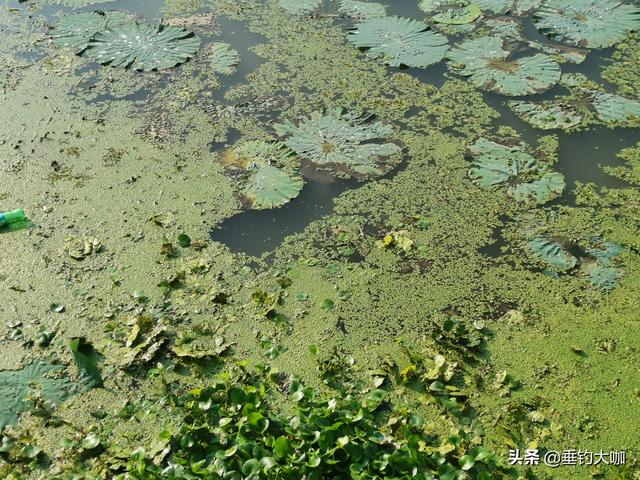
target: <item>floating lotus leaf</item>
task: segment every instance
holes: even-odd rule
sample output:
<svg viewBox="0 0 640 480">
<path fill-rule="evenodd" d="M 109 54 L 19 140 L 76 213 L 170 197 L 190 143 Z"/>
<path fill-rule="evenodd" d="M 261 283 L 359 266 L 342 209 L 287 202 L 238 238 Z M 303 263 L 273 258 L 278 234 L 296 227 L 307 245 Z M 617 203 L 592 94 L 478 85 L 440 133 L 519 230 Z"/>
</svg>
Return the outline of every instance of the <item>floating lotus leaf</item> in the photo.
<svg viewBox="0 0 640 480">
<path fill-rule="evenodd" d="M 432 17 L 431 20 L 437 23 L 440 23 L 454 25 L 462 25 L 472 23 L 480 17 L 482 13 L 480 8 L 476 4 L 458 8 L 450 8 Z"/>
<path fill-rule="evenodd" d="M 43 361 L 35 361 L 21 370 L 11 371 L 0 371 L 0 432 L 7 425 L 14 424 L 18 419 L 19 415 L 33 407 L 32 398 L 37 396 L 43 400 L 57 404 L 61 403 L 73 393 L 73 385 L 69 378 L 57 376 L 49 378 L 48 374 L 58 374 L 64 367 Z"/>
<path fill-rule="evenodd" d="M 501 15 L 509 13 L 513 15 L 521 15 L 535 8 L 537 8 L 542 4 L 542 0 L 472 0 L 474 4 L 478 5 L 482 10 L 496 14 Z"/>
<path fill-rule="evenodd" d="M 354 0 L 341 0 L 339 10 L 338 8 L 338 13 L 352 18 L 361 19 L 380 17 L 386 16 L 386 6 L 379 3 Z"/>
<path fill-rule="evenodd" d="M 132 17 L 126 13 L 114 11 L 108 12 L 94 11 L 68 15 L 61 18 L 52 32 L 53 44 L 58 47 L 65 47 L 72 48 L 76 53 L 80 53 L 86 49 L 90 40 L 97 32 L 126 23 Z"/>
<path fill-rule="evenodd" d="M 582 123 L 583 116 L 574 111 L 569 107 L 564 106 L 561 102 L 554 103 L 540 104 L 522 101 L 510 101 L 509 106 L 518 116 L 528 123 L 535 127 L 543 130 L 560 129 L 569 129 Z"/>
<path fill-rule="evenodd" d="M 597 245 L 596 246 L 585 249 L 588 254 L 594 257 L 603 264 L 610 265 L 612 260 L 624 252 L 625 248 L 622 246 L 613 242 L 607 241 L 603 241 L 599 238 L 594 238 L 590 240 Z"/>
<path fill-rule="evenodd" d="M 614 289 L 618 284 L 624 273 L 620 269 L 607 265 L 601 265 L 596 263 L 587 265 L 584 270 L 588 277 L 591 284 L 606 293 Z"/>
<path fill-rule="evenodd" d="M 605 93 L 596 93 L 594 97 L 593 103 L 599 118 L 605 122 L 623 122 L 635 119 L 640 119 L 640 102 L 634 101 L 618 95 Z"/>
<path fill-rule="evenodd" d="M 447 7 L 459 7 L 461 3 L 460 0 L 421 0 L 419 4 L 419 8 L 425 12 L 430 13 L 435 12 Z"/>
<path fill-rule="evenodd" d="M 304 15 L 312 13 L 320 7 L 322 3 L 322 0 L 278 0 L 278 5 L 289 12 L 295 15 Z"/>
<path fill-rule="evenodd" d="M 561 41 L 575 45 L 591 48 L 603 48 L 611 46 L 625 39 L 628 33 L 640 28 L 640 9 L 636 6 L 624 3 L 618 0 L 548 0 L 536 13 L 535 25 L 539 29 Z"/>
<path fill-rule="evenodd" d="M 253 170 L 263 166 L 276 164 L 279 165 L 285 165 L 289 162 L 291 158 L 295 157 L 295 153 L 282 143 L 278 142 L 256 141 L 243 142 L 226 151 L 223 155 L 223 163 L 227 166 L 232 166 L 241 168 L 247 170 Z"/>
<path fill-rule="evenodd" d="M 178 27 L 134 22 L 130 22 L 97 33 L 89 43 L 87 51 L 91 58 L 103 64 L 121 68 L 131 68 L 145 71 L 158 70 L 170 68 L 186 61 L 197 53 L 201 40 L 190 32 Z"/>
<path fill-rule="evenodd" d="M 366 20 L 356 25 L 347 38 L 358 47 L 367 49 L 367 55 L 380 59 L 386 64 L 397 67 L 401 65 L 416 67 L 426 67 L 442 60 L 449 48 L 447 36 L 428 30 L 428 26 L 424 23 L 413 19 L 397 17 L 384 17 Z"/>
<path fill-rule="evenodd" d="M 227 75 L 233 73 L 240 62 L 240 57 L 237 51 L 231 47 L 228 43 L 213 43 L 210 47 L 209 61 L 213 72 Z"/>
<path fill-rule="evenodd" d="M 53 5 L 61 5 L 74 8 L 81 8 L 85 6 L 111 2 L 116 0 L 37 0 L 39 3 Z M 19 0 L 21 4 L 30 0 Z"/>
<path fill-rule="evenodd" d="M 539 168 L 532 156 L 518 149 L 504 146 L 481 138 L 478 142 L 470 148 L 472 154 L 477 155 L 469 172 L 475 183 L 482 188 L 489 188 L 503 185 L 508 186 L 507 193 L 516 200 L 523 203 L 541 204 L 546 202 L 562 193 L 566 185 L 562 174 L 555 172 L 548 172 L 543 168 Z"/>
<path fill-rule="evenodd" d="M 565 250 L 565 248 L 560 244 L 547 236 L 541 235 L 542 236 L 537 236 L 527 243 L 528 248 L 534 253 L 532 254 L 544 262 L 562 271 L 566 271 L 574 268 L 578 264 L 578 259 Z"/>
<path fill-rule="evenodd" d="M 458 73 L 469 78 L 472 83 L 480 88 L 510 96 L 521 96 L 541 93 L 553 87 L 561 79 L 561 68 L 550 56 L 543 54 L 537 54 L 513 60 L 509 59 L 511 53 L 503 48 L 503 40 L 498 37 L 481 37 L 464 42 L 449 52 L 449 66 Z"/>
<path fill-rule="evenodd" d="M 555 172 L 549 172 L 544 174 L 541 178 L 527 183 L 521 183 L 517 185 L 509 187 L 509 194 L 515 199 L 520 202 L 527 203 L 542 204 L 549 200 L 562 194 L 566 186 L 564 177 L 561 173 Z"/>
<path fill-rule="evenodd" d="M 391 127 L 378 122 L 366 123 L 353 115 L 345 113 L 339 109 L 322 114 L 318 112 L 314 112 L 311 117 L 302 121 L 298 126 L 289 122 L 275 126 L 279 135 L 288 137 L 285 141 L 286 145 L 301 157 L 308 159 L 320 165 L 333 164 L 343 165 L 357 173 L 366 174 L 379 174 L 383 172 L 377 163 L 382 159 L 400 151 L 400 147 L 392 143 L 375 143 L 381 139 L 388 137 L 392 131 Z"/>
<path fill-rule="evenodd" d="M 289 175 L 278 168 L 270 165 L 258 167 L 252 175 L 244 192 L 245 197 L 251 202 L 253 208 L 258 209 L 264 209 L 278 207 L 283 205 L 299 195 L 303 187 L 304 183 L 301 177 Z"/>
</svg>

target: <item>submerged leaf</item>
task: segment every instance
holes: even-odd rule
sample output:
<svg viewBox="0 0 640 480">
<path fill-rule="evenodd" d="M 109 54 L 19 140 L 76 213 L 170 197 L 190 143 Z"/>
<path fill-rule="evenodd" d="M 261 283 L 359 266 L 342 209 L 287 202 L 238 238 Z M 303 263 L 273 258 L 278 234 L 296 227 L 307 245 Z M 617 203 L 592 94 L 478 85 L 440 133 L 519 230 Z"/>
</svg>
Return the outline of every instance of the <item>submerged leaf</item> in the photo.
<svg viewBox="0 0 640 480">
<path fill-rule="evenodd" d="M 390 16 L 392 17 L 373 18 L 357 24 L 348 36 L 349 40 L 359 48 L 365 49 L 368 56 L 381 59 L 387 65 L 398 67 L 402 65 L 413 67 L 427 67 L 442 60 L 449 48 L 447 37 L 429 30 L 425 23 L 413 19 Z"/>
<path fill-rule="evenodd" d="M 170 68 L 186 61 L 197 53 L 201 40 L 190 32 L 178 27 L 134 22 L 130 22 L 123 25 L 112 27 L 97 33 L 89 43 L 87 51 L 90 57 L 103 64 L 121 68 L 131 68 L 145 71 L 158 70 Z"/>
<path fill-rule="evenodd" d="M 252 207 L 256 209 L 264 209 L 278 207 L 283 205 L 299 195 L 304 185 L 302 178 L 296 175 L 289 175 L 278 168 L 270 165 L 266 165 L 258 168 L 250 179 L 244 193 L 246 197 L 251 203 Z"/>
<path fill-rule="evenodd" d="M 562 271 L 570 270 L 576 266 L 578 262 L 578 259 L 566 251 L 563 246 L 546 236 L 540 235 L 529 241 L 527 245 L 534 255 L 544 262 L 557 268 Z"/>
<path fill-rule="evenodd" d="M 301 157 L 308 159 L 319 165 L 338 164 L 345 166 L 357 173 L 366 174 L 381 174 L 382 170 L 377 163 L 382 159 L 400 151 L 399 147 L 392 143 L 375 143 L 381 139 L 389 136 L 392 131 L 391 127 L 378 122 L 366 123 L 361 119 L 337 109 L 326 113 L 314 112 L 310 118 L 304 120 L 297 126 L 290 122 L 276 125 L 276 130 L 280 136 L 289 136 L 285 141 L 286 145 Z"/>
<path fill-rule="evenodd" d="M 237 51 L 228 44 L 221 42 L 219 43 L 213 43 L 209 48 L 210 52 L 209 57 L 209 61 L 213 72 L 228 75 L 233 73 L 236 67 L 240 62 L 240 57 Z"/>
<path fill-rule="evenodd" d="M 512 60 L 509 59 L 511 52 L 503 48 L 503 40 L 498 37 L 481 37 L 466 41 L 450 51 L 448 55 L 450 68 L 461 75 L 468 77 L 473 84 L 483 89 L 512 96 L 532 95 L 546 91 L 559 82 L 561 75 L 560 66 L 549 56 L 545 54 L 537 54 Z"/>
<path fill-rule="evenodd" d="M 516 114 L 525 121 L 533 126 L 544 130 L 557 129 L 569 129 L 582 123 L 583 116 L 574 111 L 570 106 L 566 106 L 560 102 L 553 103 L 541 104 L 523 101 L 510 101 L 509 106 Z"/>
<path fill-rule="evenodd" d="M 97 32 L 126 23 L 132 17 L 124 12 L 112 11 L 108 12 L 96 11 L 73 14 L 62 17 L 58 22 L 52 33 L 53 43 L 56 47 L 65 47 L 72 48 L 76 53 L 80 53 L 86 49 L 90 40 Z"/>
<path fill-rule="evenodd" d="M 304 15 L 309 14 L 319 8 L 322 3 L 322 0 L 278 0 L 278 5 L 290 13 L 297 15 Z"/>
<path fill-rule="evenodd" d="M 640 28 L 640 9 L 636 6 L 624 3 L 618 0 L 573 0 L 569 2 L 565 0 L 547 0 L 536 14 L 535 24 L 537 28 L 560 40 L 574 45 L 592 48 L 602 48 L 609 47 L 625 39 L 628 33 Z"/>
<path fill-rule="evenodd" d="M 369 18 L 382 17 L 386 16 L 386 6 L 379 3 L 356 0 L 341 0 L 339 10 L 338 8 L 338 13 L 356 19 L 365 19 Z"/>
<path fill-rule="evenodd" d="M 102 378 L 97 363 L 88 352 L 88 350 L 92 350 L 91 346 L 83 342 L 79 338 L 75 338 L 70 341 L 70 348 L 74 357 L 75 362 L 81 375 L 85 377 L 88 381 L 88 385 L 93 388 L 102 387 L 103 383 Z"/>
<path fill-rule="evenodd" d="M 518 201 L 523 202 L 540 204 L 544 203 L 552 198 L 562 194 L 566 186 L 564 177 L 561 173 L 555 172 L 547 172 L 539 179 L 526 183 L 521 183 L 509 188 L 509 194 Z"/>
</svg>

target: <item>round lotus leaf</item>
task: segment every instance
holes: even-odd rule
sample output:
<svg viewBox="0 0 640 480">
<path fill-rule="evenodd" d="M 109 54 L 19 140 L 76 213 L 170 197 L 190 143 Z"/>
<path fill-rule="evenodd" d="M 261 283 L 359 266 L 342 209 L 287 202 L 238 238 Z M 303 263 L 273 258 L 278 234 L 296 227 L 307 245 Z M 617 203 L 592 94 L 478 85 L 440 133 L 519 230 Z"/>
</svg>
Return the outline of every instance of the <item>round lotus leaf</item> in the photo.
<svg viewBox="0 0 640 480">
<path fill-rule="evenodd" d="M 541 5 L 543 0 L 473 0 L 473 3 L 479 6 L 484 11 L 499 15 L 503 15 L 510 13 L 513 15 L 521 15 L 528 12 L 533 9 L 537 8 Z"/>
<path fill-rule="evenodd" d="M 237 66 L 240 62 L 240 57 L 237 51 L 228 44 L 221 42 L 219 43 L 213 43 L 209 48 L 209 62 L 213 72 L 228 75 L 234 72 Z"/>
<path fill-rule="evenodd" d="M 295 15 L 304 15 L 312 13 L 320 7 L 322 3 L 322 0 L 278 0 L 278 5 L 282 8 Z"/>
<path fill-rule="evenodd" d="M 579 46 L 591 48 L 603 48 L 611 46 L 625 39 L 628 33 L 640 28 L 640 10 L 637 6 L 624 3 L 618 0 L 548 0 L 536 13 L 535 25 L 539 29 L 561 41 Z"/>
<path fill-rule="evenodd" d="M 436 12 L 445 8 L 452 7 L 459 7 L 461 3 L 460 0 L 421 0 L 418 6 L 422 10 L 427 13 L 431 13 Z"/>
<path fill-rule="evenodd" d="M 130 22 L 97 33 L 89 43 L 87 51 L 91 58 L 103 64 L 121 68 L 131 68 L 145 71 L 158 70 L 170 68 L 186 61 L 197 53 L 201 40 L 190 32 L 178 27 L 134 22 Z"/>
<path fill-rule="evenodd" d="M 521 101 L 510 101 L 509 106 L 518 116 L 531 125 L 542 130 L 561 129 L 570 129 L 582 123 L 583 116 L 575 111 L 571 108 L 559 103 L 536 104 L 536 103 Z"/>
<path fill-rule="evenodd" d="M 548 264 L 562 271 L 570 270 L 576 266 L 578 262 L 578 259 L 566 251 L 562 245 L 546 236 L 540 235 L 528 242 L 527 246 L 532 251 L 533 255 Z"/>
<path fill-rule="evenodd" d="M 365 19 L 369 18 L 382 17 L 386 16 L 386 6 L 375 2 L 368 2 L 356 0 L 341 0 L 338 13 L 356 19 Z"/>
<path fill-rule="evenodd" d="M 367 55 L 382 60 L 385 64 L 398 67 L 402 65 L 413 67 L 425 67 L 439 62 L 444 58 L 449 48 L 447 36 L 431 31 L 425 23 L 413 19 L 397 17 L 370 18 L 356 25 L 354 29 L 348 35 L 349 40 L 359 48 L 366 49 Z"/>
<path fill-rule="evenodd" d="M 463 25 L 471 23 L 478 19 L 481 15 L 481 9 L 475 5 L 469 5 L 469 6 L 457 8 L 450 8 L 432 17 L 431 20 L 437 23 L 440 23 L 452 25 Z"/>
<path fill-rule="evenodd" d="M 269 165 L 258 167 L 251 177 L 244 192 L 245 197 L 248 199 L 254 209 L 267 209 L 281 206 L 298 196 L 303 187 L 304 183 L 301 177 L 289 175 L 276 167 Z"/>
<path fill-rule="evenodd" d="M 67 15 L 61 18 L 52 32 L 53 44 L 58 47 L 65 47 L 72 48 L 76 53 L 80 53 L 87 48 L 89 41 L 97 32 L 126 23 L 132 17 L 124 12 L 112 11 L 108 12 L 96 11 Z"/>
<path fill-rule="evenodd" d="M 472 83 L 482 89 L 511 96 L 521 96 L 537 94 L 545 91 L 557 84 L 561 77 L 560 65 L 549 56 L 544 54 L 538 54 L 511 60 L 509 51 L 503 48 L 503 40 L 498 37 L 481 37 L 466 41 L 450 51 L 448 55 L 450 68 L 461 75 L 468 77 Z"/>
<path fill-rule="evenodd" d="M 249 170 L 272 164 L 286 165 L 296 154 L 284 144 L 279 142 L 255 141 L 246 141 L 238 144 L 223 153 L 223 164 L 227 166 L 232 166 L 244 169 Z"/>
<path fill-rule="evenodd" d="M 354 116 L 337 109 L 326 113 L 314 112 L 310 118 L 303 120 L 298 126 L 290 122 L 274 126 L 279 135 L 288 137 L 284 141 L 288 147 L 300 156 L 320 165 L 333 164 L 342 165 L 357 173 L 366 174 L 378 174 L 383 173 L 377 163 L 382 159 L 400 151 L 400 147 L 392 143 L 380 143 L 381 139 L 388 137 L 392 132 L 391 127 L 378 122 L 366 123 Z"/>
<path fill-rule="evenodd" d="M 619 95 L 604 93 L 597 93 L 594 97 L 593 103 L 599 118 L 605 122 L 624 122 L 636 119 L 640 121 L 640 102 L 628 99 Z"/>
</svg>

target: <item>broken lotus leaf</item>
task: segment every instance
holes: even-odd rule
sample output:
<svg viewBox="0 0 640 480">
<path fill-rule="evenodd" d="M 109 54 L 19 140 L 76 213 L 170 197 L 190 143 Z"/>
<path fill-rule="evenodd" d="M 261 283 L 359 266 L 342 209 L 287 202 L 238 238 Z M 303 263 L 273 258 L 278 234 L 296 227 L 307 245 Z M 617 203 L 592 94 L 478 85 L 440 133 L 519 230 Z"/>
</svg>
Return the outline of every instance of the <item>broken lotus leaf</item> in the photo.
<svg viewBox="0 0 640 480">
<path fill-rule="evenodd" d="M 244 192 L 245 197 L 248 199 L 254 209 L 267 209 L 281 206 L 298 196 L 304 185 L 302 178 L 296 175 L 290 175 L 278 168 L 271 165 L 266 165 L 257 168 L 249 180 Z"/>
<path fill-rule="evenodd" d="M 542 4 L 543 0 L 473 0 L 473 3 L 479 6 L 483 11 L 487 11 L 499 15 L 504 15 L 508 13 L 519 16 L 535 8 L 537 8 Z"/>
<path fill-rule="evenodd" d="M 227 150 L 223 154 L 222 161 L 225 166 L 232 167 L 238 167 L 247 170 L 254 170 L 258 167 L 276 164 L 281 166 L 289 163 L 296 157 L 295 153 L 284 144 L 280 142 L 258 141 L 248 141 L 242 142 Z"/>
<path fill-rule="evenodd" d="M 210 47 L 209 62 L 214 73 L 219 73 L 227 75 L 232 74 L 235 70 L 236 66 L 240 63 L 240 57 L 237 51 L 228 44 L 226 43 L 220 42 L 218 43 L 213 43 Z"/>
<path fill-rule="evenodd" d="M 335 164 L 345 166 L 357 173 L 364 174 L 381 174 L 382 170 L 378 165 L 379 161 L 400 151 L 400 147 L 392 143 L 376 143 L 382 139 L 387 137 L 393 132 L 391 127 L 379 122 L 366 122 L 366 120 L 344 112 L 340 109 L 335 109 L 323 114 L 319 112 L 313 112 L 309 118 L 305 119 L 298 125 L 288 122 L 276 125 L 276 130 L 279 135 L 288 137 L 284 141 L 287 146 L 301 157 L 308 159 L 319 165 Z"/>
<path fill-rule="evenodd" d="M 554 240 L 545 235 L 539 235 L 527 243 L 528 248 L 532 251 L 533 255 L 548 264 L 562 271 L 566 271 L 574 268 L 578 264 L 578 259 L 565 250 L 563 246 Z"/>
<path fill-rule="evenodd" d="M 64 242 L 64 250 L 70 257 L 76 260 L 82 260 L 100 251 L 102 247 L 100 240 L 92 237 L 78 237 L 71 235 L 66 235 Z"/>
<path fill-rule="evenodd" d="M 87 385 L 91 388 L 103 387 L 103 381 L 96 361 L 91 353 L 93 350 L 91 346 L 79 338 L 75 338 L 70 341 L 69 345 L 81 377 L 84 377 Z"/>
<path fill-rule="evenodd" d="M 322 3 L 322 0 L 278 0 L 278 5 L 282 8 L 295 15 L 304 15 L 309 14 L 313 12 L 319 8 Z"/>
<path fill-rule="evenodd" d="M 540 104 L 531 102 L 521 101 L 510 101 L 509 106 L 518 116 L 528 123 L 535 127 L 543 130 L 560 129 L 570 129 L 582 123 L 583 116 L 560 102 Z"/>
<path fill-rule="evenodd" d="M 91 58 L 103 64 L 121 68 L 129 68 L 145 71 L 158 70 L 170 68 L 186 61 L 198 52 L 200 45 L 200 39 L 191 32 L 178 27 L 134 22 L 130 22 L 126 24 L 108 28 L 95 34 L 88 46 L 87 52 Z"/>
<path fill-rule="evenodd" d="M 463 25 L 471 23 L 478 19 L 481 15 L 481 10 L 476 4 L 458 8 L 450 8 L 433 16 L 431 20 L 437 23 L 440 23 L 452 25 Z"/>
<path fill-rule="evenodd" d="M 546 202 L 563 192 L 565 187 L 564 175 L 556 172 L 548 172 L 543 168 L 538 167 L 534 158 L 530 155 L 516 148 L 510 148 L 481 138 L 470 150 L 473 154 L 477 155 L 469 172 L 476 184 L 482 188 L 489 188 L 504 185 L 508 185 L 508 194 L 519 202 L 539 204 Z"/>
<path fill-rule="evenodd" d="M 68 15 L 61 18 L 58 22 L 52 33 L 53 43 L 56 47 L 65 47 L 72 48 L 77 55 L 86 49 L 91 38 L 98 32 L 106 29 L 112 26 L 122 25 L 132 18 L 130 15 L 123 12 L 113 11 L 108 12 L 98 11 L 93 11 Z"/>
<path fill-rule="evenodd" d="M 624 275 L 621 269 L 614 266 L 613 260 L 626 250 L 624 247 L 613 242 L 605 241 L 597 237 L 590 240 L 596 245 L 586 249 L 587 254 L 596 259 L 594 261 L 585 261 L 582 266 L 583 273 L 587 275 L 591 284 L 604 292 L 608 292 L 617 286 L 621 277 Z"/>
<path fill-rule="evenodd" d="M 385 64 L 396 67 L 403 65 L 411 67 L 426 67 L 441 62 L 449 48 L 447 36 L 431 31 L 425 23 L 413 19 L 391 16 L 387 17 L 368 19 L 358 24 L 349 33 L 348 38 L 356 47 L 365 49 L 368 56 L 382 60 Z"/>
<path fill-rule="evenodd" d="M 386 16 L 386 6 L 379 3 L 354 0 L 341 0 L 338 13 L 356 19 L 362 19 Z"/>
<path fill-rule="evenodd" d="M 426 13 L 430 13 L 435 12 L 447 7 L 456 7 L 460 6 L 460 0 L 421 0 L 419 4 L 419 8 Z"/>
<path fill-rule="evenodd" d="M 538 29 L 550 35 L 556 39 L 573 45 L 591 48 L 604 48 L 609 47 L 625 39 L 628 33 L 640 28 L 640 10 L 637 6 L 624 3 L 618 0 L 573 0 L 569 2 L 562 0 L 547 0 L 535 15 L 535 24 Z"/>
<path fill-rule="evenodd" d="M 55 365 L 43 360 L 37 360 L 20 370 L 12 371 L 0 371 L 0 432 L 6 426 L 17 422 L 19 415 L 33 407 L 32 399 L 37 396 L 44 401 L 59 404 L 74 393 L 74 387 L 69 378 L 59 376 L 64 367 L 60 365 Z"/>
<path fill-rule="evenodd" d="M 537 54 L 510 60 L 511 53 L 503 48 L 503 40 L 498 37 L 481 37 L 466 41 L 450 51 L 448 55 L 450 68 L 457 73 L 469 78 L 471 82 L 478 87 L 486 90 L 511 96 L 521 96 L 537 94 L 545 91 L 557 84 L 561 77 L 561 70 L 559 64 L 546 54 Z"/>
<path fill-rule="evenodd" d="M 593 104 L 599 118 L 605 122 L 625 122 L 635 119 L 640 120 L 640 102 L 628 99 L 618 95 L 606 93 L 596 93 L 594 97 Z"/>
</svg>

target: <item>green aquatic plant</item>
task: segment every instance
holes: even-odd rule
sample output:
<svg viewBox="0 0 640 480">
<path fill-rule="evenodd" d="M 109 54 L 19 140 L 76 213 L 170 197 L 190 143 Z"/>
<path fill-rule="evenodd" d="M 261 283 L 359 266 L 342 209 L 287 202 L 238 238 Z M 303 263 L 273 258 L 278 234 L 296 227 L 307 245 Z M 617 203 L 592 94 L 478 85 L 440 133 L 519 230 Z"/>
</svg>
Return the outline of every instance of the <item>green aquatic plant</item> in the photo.
<svg viewBox="0 0 640 480">
<path fill-rule="evenodd" d="M 504 39 L 497 37 L 480 37 L 463 42 L 448 53 L 449 65 L 452 71 L 469 78 L 472 83 L 478 87 L 487 90 L 506 95 L 517 96 L 531 95 L 543 92 L 557 84 L 561 77 L 561 70 L 559 64 L 546 54 L 537 54 L 516 59 L 510 59 L 511 51 L 504 48 Z"/>
<path fill-rule="evenodd" d="M 640 9 L 636 6 L 616 0 L 573 0 L 569 2 L 562 0 L 547 0 L 535 14 L 535 24 L 537 28 L 558 40 L 575 45 L 591 48 L 602 48 L 609 47 L 625 39 L 629 32 L 640 29 Z"/>
<path fill-rule="evenodd" d="M 500 15 L 505 15 L 509 13 L 513 15 L 521 15 L 539 7 L 543 2 L 543 0 L 473 0 L 473 3 L 479 6 L 484 11 L 485 11 Z"/>
<path fill-rule="evenodd" d="M 526 203 L 542 204 L 562 194 L 566 185 L 563 175 L 557 172 L 547 171 L 546 167 L 539 166 L 534 157 L 518 148 L 510 148 L 481 138 L 470 149 L 471 153 L 476 155 L 469 173 L 477 185 L 483 188 L 506 186 L 508 194 L 519 202 Z"/>
<path fill-rule="evenodd" d="M 304 185 L 302 178 L 296 175 L 290 175 L 278 168 L 270 165 L 266 165 L 256 168 L 248 182 L 244 191 L 244 195 L 254 209 L 264 209 L 278 207 L 283 205 L 299 195 Z"/>
<path fill-rule="evenodd" d="M 578 259 L 567 251 L 563 245 L 547 235 L 540 235 L 535 237 L 527 243 L 527 246 L 534 256 L 551 266 L 556 268 L 561 271 L 565 271 L 573 269 L 578 263 Z"/>
<path fill-rule="evenodd" d="M 55 365 L 46 360 L 36 360 L 22 369 L 14 371 L 0 371 L 0 432 L 5 426 L 16 423 L 21 414 L 33 408 L 35 400 L 59 404 L 74 393 L 74 387 L 69 378 L 59 375 L 65 368 L 60 365 Z"/>
<path fill-rule="evenodd" d="M 191 32 L 178 27 L 134 22 L 130 22 L 126 24 L 108 28 L 95 34 L 88 45 L 87 52 L 91 58 L 103 64 L 121 68 L 129 68 L 145 71 L 158 70 L 170 68 L 186 61 L 198 52 L 200 45 L 200 39 Z"/>
<path fill-rule="evenodd" d="M 593 104 L 599 118 L 605 122 L 628 122 L 633 120 L 640 121 L 640 102 L 617 95 L 613 94 L 599 92 L 594 94 Z"/>
<path fill-rule="evenodd" d="M 341 0 L 338 9 L 338 13 L 356 19 L 365 19 L 386 16 L 386 6 L 379 3 L 356 0 Z"/>
<path fill-rule="evenodd" d="M 94 11 L 74 14 L 65 16 L 60 19 L 52 32 L 53 44 L 58 47 L 65 47 L 73 49 L 78 54 L 85 50 L 92 37 L 99 32 L 125 23 L 131 19 L 131 15 L 123 12 L 115 11 Z"/>
<path fill-rule="evenodd" d="M 211 70 L 215 73 L 219 73 L 228 75 L 233 73 L 240 62 L 240 54 L 228 44 L 223 42 L 217 42 L 210 45 L 208 50 L 209 50 L 208 60 L 211 66 Z"/>
<path fill-rule="evenodd" d="M 558 129 L 570 129 L 582 123 L 583 116 L 572 108 L 571 105 L 566 106 L 560 102 L 540 104 L 523 101 L 510 101 L 508 105 L 518 116 L 528 123 L 535 127 L 543 130 Z"/>
<path fill-rule="evenodd" d="M 433 22 L 451 25 L 463 25 L 471 23 L 478 19 L 482 13 L 480 8 L 476 5 L 472 5 L 456 8 L 449 8 L 435 15 L 431 19 Z"/>
<path fill-rule="evenodd" d="M 312 13 L 320 7 L 322 3 L 322 0 L 278 0 L 278 5 L 282 8 L 295 15 L 304 15 Z"/>
<path fill-rule="evenodd" d="M 114 0 L 36 0 L 36 2 L 51 5 L 60 5 L 69 7 L 74 8 L 80 8 L 92 5 L 110 2 L 116 1 Z M 32 0 L 18 0 L 22 3 L 25 3 Z"/>
<path fill-rule="evenodd" d="M 449 48 L 447 36 L 431 31 L 425 23 L 412 19 L 392 16 L 368 19 L 358 24 L 349 32 L 348 39 L 359 48 L 365 49 L 368 56 L 380 60 L 388 65 L 398 67 L 402 65 L 413 67 L 426 67 L 441 62 Z"/>
<path fill-rule="evenodd" d="M 427 13 L 432 13 L 447 8 L 459 7 L 462 2 L 459 0 L 421 0 L 418 5 L 421 10 Z"/>
<path fill-rule="evenodd" d="M 102 387 L 103 383 L 102 377 L 97 362 L 96 355 L 92 347 L 82 339 L 78 338 L 75 338 L 70 341 L 70 348 L 76 364 L 84 383 L 89 387 L 93 388 Z"/>
<path fill-rule="evenodd" d="M 326 165 L 331 164 L 345 167 L 357 173 L 380 175 L 383 171 L 377 162 L 400 151 L 400 147 L 393 143 L 379 143 L 381 139 L 389 137 L 393 131 L 391 126 L 378 122 L 368 122 L 366 118 L 362 118 L 339 109 L 335 109 L 323 114 L 316 111 L 297 125 L 290 122 L 275 125 L 277 133 L 285 138 L 284 143 L 301 157 L 310 160 L 319 165 Z"/>
<path fill-rule="evenodd" d="M 624 252 L 625 248 L 618 244 L 608 241 L 604 241 L 598 237 L 591 238 L 592 247 L 586 248 L 586 253 L 596 261 L 587 261 L 583 260 L 582 271 L 587 275 L 592 285 L 604 292 L 608 292 L 617 286 L 623 275 L 623 271 L 614 265 L 614 260 Z"/>
</svg>

